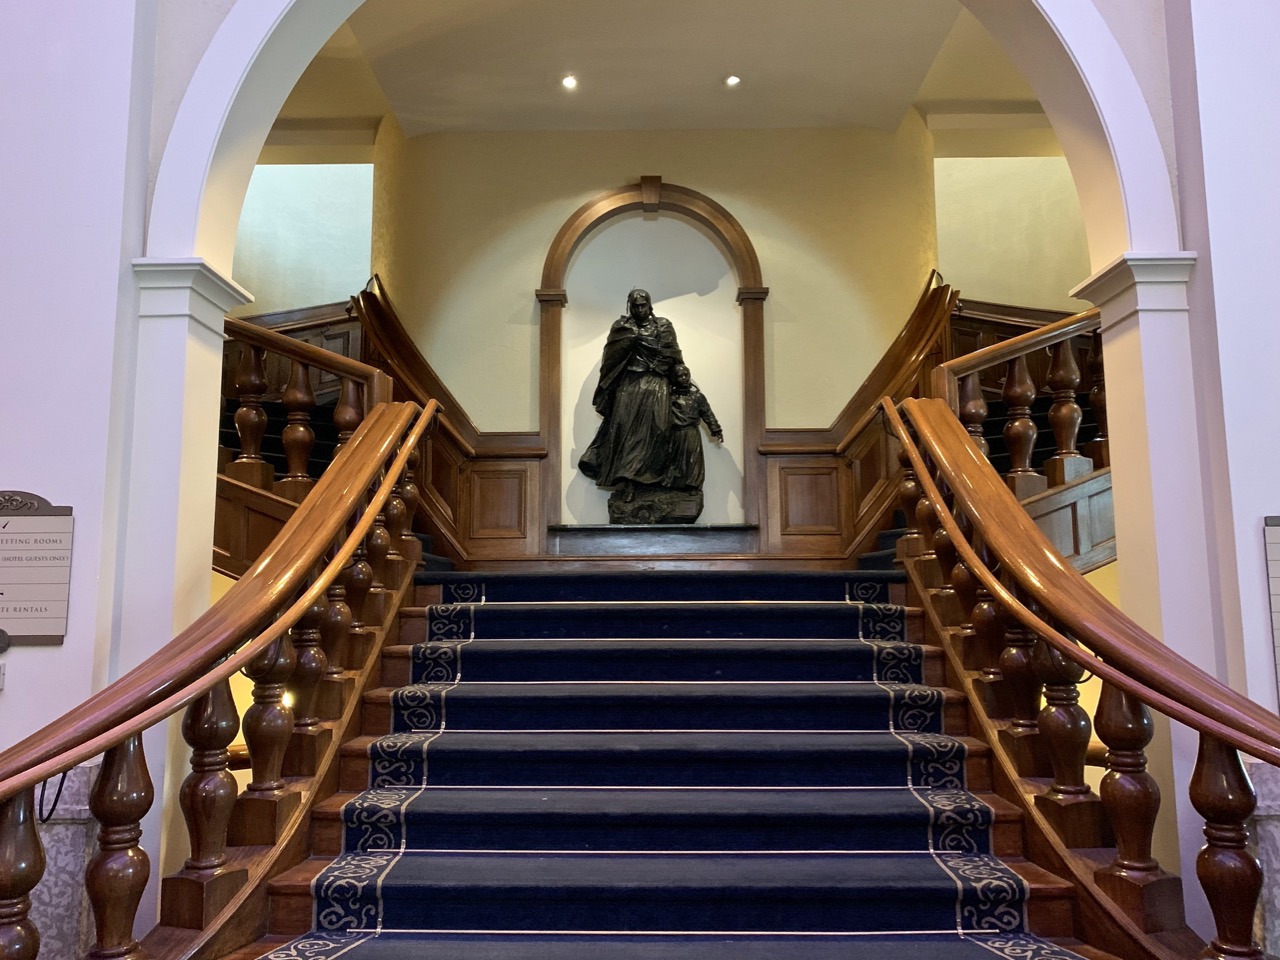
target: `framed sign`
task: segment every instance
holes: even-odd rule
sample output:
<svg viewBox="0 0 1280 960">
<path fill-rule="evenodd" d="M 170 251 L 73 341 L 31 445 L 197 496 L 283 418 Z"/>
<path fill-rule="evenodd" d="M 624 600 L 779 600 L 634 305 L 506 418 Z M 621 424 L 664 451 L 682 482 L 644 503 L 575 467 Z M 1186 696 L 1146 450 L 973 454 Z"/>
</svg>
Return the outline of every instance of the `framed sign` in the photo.
<svg viewBox="0 0 1280 960">
<path fill-rule="evenodd" d="M 54 505 L 40 496 L 22 491 L 0 490 L 0 651 L 11 645 L 59 645 L 65 640 L 68 607 L 73 527 L 72 507 Z"/>
</svg>

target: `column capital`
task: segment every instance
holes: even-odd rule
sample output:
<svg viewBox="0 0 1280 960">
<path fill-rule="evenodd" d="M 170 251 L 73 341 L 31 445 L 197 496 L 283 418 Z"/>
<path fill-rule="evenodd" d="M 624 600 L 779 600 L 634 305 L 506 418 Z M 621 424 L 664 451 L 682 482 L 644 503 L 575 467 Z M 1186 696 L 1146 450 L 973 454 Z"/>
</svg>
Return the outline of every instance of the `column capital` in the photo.
<svg viewBox="0 0 1280 960">
<path fill-rule="evenodd" d="M 1115 259 L 1071 291 L 1071 296 L 1091 302 L 1102 311 L 1102 328 L 1104 332 L 1141 312 L 1145 315 L 1170 312 L 1185 314 L 1189 308 L 1186 287 L 1197 258 L 1196 252 L 1181 251 L 1172 253 L 1145 253 L 1129 252 Z"/>
<path fill-rule="evenodd" d="M 196 321 L 220 336 L 223 332 L 223 318 L 229 309 L 253 301 L 252 295 L 200 258 L 139 258 L 132 261 L 135 279 L 139 290 L 139 316 L 143 318 L 179 318 Z"/>
</svg>

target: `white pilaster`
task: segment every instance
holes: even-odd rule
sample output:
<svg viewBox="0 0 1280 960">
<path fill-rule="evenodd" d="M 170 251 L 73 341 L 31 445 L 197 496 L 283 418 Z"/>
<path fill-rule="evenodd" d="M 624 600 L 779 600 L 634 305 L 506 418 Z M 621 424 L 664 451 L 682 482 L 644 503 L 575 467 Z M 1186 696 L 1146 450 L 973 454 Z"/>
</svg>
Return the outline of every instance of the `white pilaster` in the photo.
<svg viewBox="0 0 1280 960">
<path fill-rule="evenodd" d="M 1205 450 L 1196 411 L 1187 288 L 1196 258 L 1195 253 L 1125 254 L 1074 290 L 1073 295 L 1093 302 L 1101 311 L 1121 602 L 1122 609 L 1172 649 L 1211 675 L 1226 678 L 1226 647 L 1217 588 L 1218 572 L 1208 527 L 1212 493 L 1206 488 L 1200 462 Z M 1170 732 L 1171 770 L 1158 747 L 1153 748 L 1152 772 L 1172 777 L 1174 790 L 1165 794 L 1166 810 L 1172 805 L 1176 820 L 1180 865 L 1165 865 L 1184 874 L 1188 921 L 1204 934 L 1213 931 L 1206 903 L 1194 877 L 1195 856 L 1201 845 L 1203 823 L 1191 805 L 1187 792 L 1199 744 L 1194 733 L 1174 723 Z"/>
</svg>

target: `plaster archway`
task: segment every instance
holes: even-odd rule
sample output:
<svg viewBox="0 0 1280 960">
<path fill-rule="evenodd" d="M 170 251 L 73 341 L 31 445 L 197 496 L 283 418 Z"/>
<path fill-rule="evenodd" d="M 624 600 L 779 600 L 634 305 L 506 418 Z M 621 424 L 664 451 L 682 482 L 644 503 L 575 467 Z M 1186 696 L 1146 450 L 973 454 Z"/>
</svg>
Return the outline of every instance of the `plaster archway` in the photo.
<svg viewBox="0 0 1280 960">
<path fill-rule="evenodd" d="M 1168 165 L 1142 91 L 1116 39 L 1094 5 L 1073 0 L 961 0 L 1001 44 L 1032 85 L 1064 147 L 1084 210 L 1091 258 L 1095 270 L 1128 251 L 1171 252 L 1180 249 L 1178 223 Z M 181 103 L 158 169 L 148 226 L 147 254 L 154 258 L 200 257 L 223 273 L 229 272 L 239 211 L 256 156 L 288 92 L 324 42 L 362 4 L 360 0 L 236 0 L 202 58 Z"/>
</svg>

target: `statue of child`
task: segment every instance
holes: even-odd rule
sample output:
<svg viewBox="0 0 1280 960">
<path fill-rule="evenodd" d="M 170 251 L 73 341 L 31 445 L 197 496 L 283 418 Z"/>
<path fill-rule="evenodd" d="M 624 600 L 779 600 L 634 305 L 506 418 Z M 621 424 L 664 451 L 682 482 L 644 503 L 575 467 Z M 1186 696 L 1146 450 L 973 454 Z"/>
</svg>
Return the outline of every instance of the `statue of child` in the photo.
<svg viewBox="0 0 1280 960">
<path fill-rule="evenodd" d="M 723 443 L 723 431 L 705 396 L 692 381 L 689 369 L 685 364 L 675 364 L 672 369 L 670 451 L 663 485 L 673 489 L 701 490 L 705 477 L 705 466 L 699 425 L 705 421 L 714 441 Z"/>
</svg>

